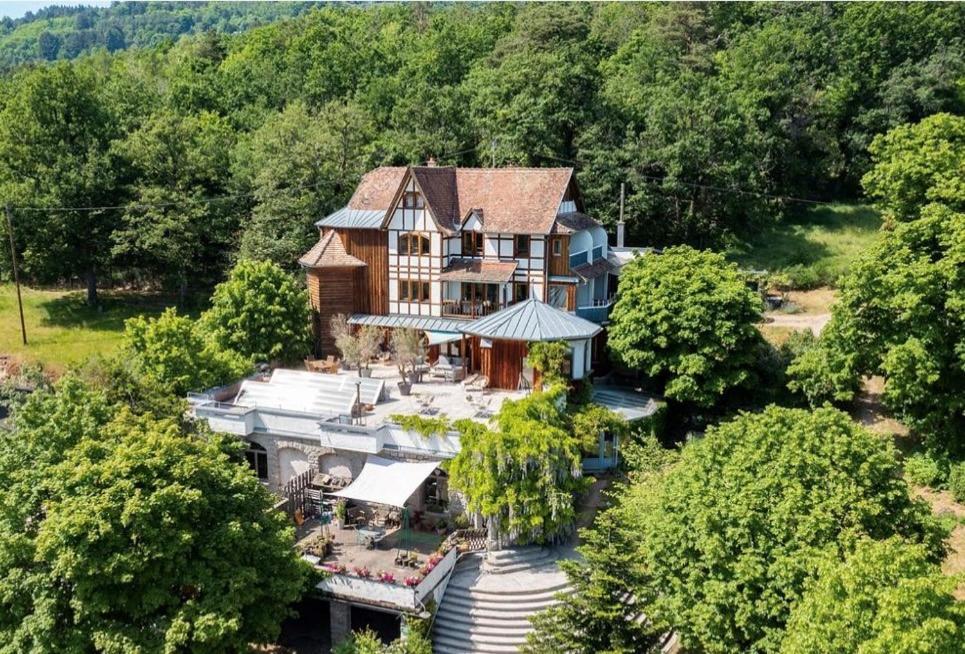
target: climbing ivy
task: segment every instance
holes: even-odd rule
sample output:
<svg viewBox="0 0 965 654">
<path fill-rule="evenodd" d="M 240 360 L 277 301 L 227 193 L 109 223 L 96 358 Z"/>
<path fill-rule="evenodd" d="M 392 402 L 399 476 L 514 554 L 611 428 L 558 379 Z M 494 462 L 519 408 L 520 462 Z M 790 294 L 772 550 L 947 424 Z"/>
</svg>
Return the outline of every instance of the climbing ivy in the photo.
<svg viewBox="0 0 965 654">
<path fill-rule="evenodd" d="M 389 420 L 408 431 L 414 431 L 424 438 L 428 438 L 437 434 L 444 434 L 452 430 L 453 426 L 451 422 L 448 418 L 443 416 L 433 417 L 426 417 L 418 415 L 402 414 L 390 414 Z"/>
</svg>

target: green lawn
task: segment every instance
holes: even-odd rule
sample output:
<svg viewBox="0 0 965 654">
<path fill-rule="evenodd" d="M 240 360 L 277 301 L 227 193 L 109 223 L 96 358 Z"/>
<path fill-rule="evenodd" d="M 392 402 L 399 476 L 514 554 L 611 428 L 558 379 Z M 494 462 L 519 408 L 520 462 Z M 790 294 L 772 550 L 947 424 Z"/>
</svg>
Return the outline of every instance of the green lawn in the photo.
<svg viewBox="0 0 965 654">
<path fill-rule="evenodd" d="M 12 354 L 29 360 L 38 361 L 55 370 L 62 370 L 66 365 L 83 361 L 93 354 L 109 354 L 115 352 L 121 343 L 124 320 L 140 314 L 156 315 L 172 303 L 169 298 L 151 294 L 137 294 L 126 292 L 101 293 L 101 307 L 93 308 L 86 306 L 84 291 L 54 291 L 23 288 L 23 296 L 28 342 L 26 347 L 22 346 L 15 290 L 13 284 L 0 284 L 0 354 Z"/>
<path fill-rule="evenodd" d="M 870 206 L 851 204 L 833 204 L 809 208 L 798 216 L 763 230 L 750 240 L 730 248 L 727 256 L 744 267 L 785 273 L 796 288 L 813 288 L 826 285 L 833 286 L 857 255 L 872 243 L 881 224 L 880 215 Z"/>
</svg>

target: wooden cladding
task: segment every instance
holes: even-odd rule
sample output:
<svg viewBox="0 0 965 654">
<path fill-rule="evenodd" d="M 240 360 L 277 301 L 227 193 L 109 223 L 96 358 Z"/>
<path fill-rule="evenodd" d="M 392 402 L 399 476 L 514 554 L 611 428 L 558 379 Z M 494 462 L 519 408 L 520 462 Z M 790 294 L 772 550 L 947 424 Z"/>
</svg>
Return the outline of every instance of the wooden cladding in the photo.
<svg viewBox="0 0 965 654">
<path fill-rule="evenodd" d="M 357 287 L 355 312 L 383 315 L 388 313 L 389 288 L 388 271 L 388 233 L 377 229 L 336 229 L 347 252 L 366 263 L 367 267 L 359 268 L 359 283 Z"/>
<path fill-rule="evenodd" d="M 523 361 L 527 354 L 527 344 L 522 341 L 494 340 L 490 348 L 480 347 L 480 369 L 482 374 L 489 378 L 491 388 L 511 390 L 517 390 L 523 369 Z"/>
<path fill-rule="evenodd" d="M 355 311 L 357 294 L 356 286 L 361 268 L 327 268 L 325 269 L 312 269 L 307 272 L 307 282 L 310 299 L 313 309 L 313 329 L 316 336 L 317 353 L 321 355 L 336 354 L 335 344 L 330 332 L 330 320 L 337 314 L 349 315 Z"/>
<path fill-rule="evenodd" d="M 569 237 L 564 235 L 555 235 L 550 237 L 547 242 L 548 274 L 551 275 L 568 276 L 570 274 L 569 259 Z"/>
</svg>

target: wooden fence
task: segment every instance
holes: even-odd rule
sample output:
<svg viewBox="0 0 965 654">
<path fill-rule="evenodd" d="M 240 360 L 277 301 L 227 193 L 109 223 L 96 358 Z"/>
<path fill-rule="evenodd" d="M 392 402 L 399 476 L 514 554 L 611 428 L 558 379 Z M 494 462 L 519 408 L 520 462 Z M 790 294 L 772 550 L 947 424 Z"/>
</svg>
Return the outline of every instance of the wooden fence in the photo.
<svg viewBox="0 0 965 654">
<path fill-rule="evenodd" d="M 447 537 L 440 550 L 446 551 L 454 546 L 458 547 L 460 551 L 482 551 L 486 549 L 486 545 L 488 533 L 486 528 L 480 528 L 476 529 L 463 529 L 455 531 Z"/>
<path fill-rule="evenodd" d="M 308 490 L 314 478 L 315 471 L 310 469 L 291 478 L 285 485 L 283 489 L 283 507 L 290 518 L 294 520 L 296 512 L 300 511 L 302 516 L 306 516 L 306 508 L 308 505 Z"/>
</svg>

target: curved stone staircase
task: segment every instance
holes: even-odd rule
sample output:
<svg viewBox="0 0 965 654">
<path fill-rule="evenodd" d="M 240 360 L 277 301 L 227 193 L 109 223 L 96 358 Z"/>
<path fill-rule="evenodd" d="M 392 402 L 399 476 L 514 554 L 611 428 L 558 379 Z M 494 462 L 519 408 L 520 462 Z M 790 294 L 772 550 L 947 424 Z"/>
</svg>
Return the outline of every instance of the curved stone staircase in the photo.
<svg viewBox="0 0 965 654">
<path fill-rule="evenodd" d="M 466 556 L 456 567 L 437 611 L 432 634 L 435 654 L 462 654 L 467 653 L 500 654 L 517 652 L 532 628 L 529 617 L 555 603 L 555 594 L 568 588 L 566 577 L 556 564 L 558 556 L 555 551 L 534 547 L 526 547 Z"/>
</svg>

